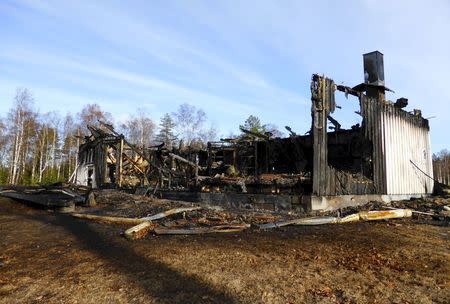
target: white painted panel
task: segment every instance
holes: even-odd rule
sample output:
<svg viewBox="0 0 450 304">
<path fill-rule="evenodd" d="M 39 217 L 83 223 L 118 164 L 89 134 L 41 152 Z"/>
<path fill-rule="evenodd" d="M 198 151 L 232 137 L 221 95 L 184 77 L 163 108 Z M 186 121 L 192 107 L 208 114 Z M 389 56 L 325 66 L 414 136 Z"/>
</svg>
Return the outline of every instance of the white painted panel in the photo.
<svg viewBox="0 0 450 304">
<path fill-rule="evenodd" d="M 397 115 L 384 113 L 383 118 L 384 135 L 383 154 L 385 158 L 386 169 L 385 173 L 386 187 L 387 194 L 421 194 L 432 193 L 433 181 L 423 173 L 432 176 L 432 165 L 430 140 L 429 132 L 426 128 L 418 126 L 408 120 Z M 418 170 L 415 166 L 411 164 L 412 160 L 421 170 Z"/>
</svg>

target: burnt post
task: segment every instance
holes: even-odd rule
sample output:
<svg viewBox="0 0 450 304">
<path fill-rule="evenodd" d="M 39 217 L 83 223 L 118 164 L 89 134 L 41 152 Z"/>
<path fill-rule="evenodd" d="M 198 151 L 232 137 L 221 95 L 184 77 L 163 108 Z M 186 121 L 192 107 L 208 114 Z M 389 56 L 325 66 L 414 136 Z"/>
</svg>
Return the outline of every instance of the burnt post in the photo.
<svg viewBox="0 0 450 304">
<path fill-rule="evenodd" d="M 124 140 L 123 136 L 120 136 L 118 145 L 117 149 L 118 153 L 117 160 L 117 170 L 116 168 L 117 174 L 117 183 L 118 187 L 121 187 L 122 185 L 123 173 L 122 175 L 123 159 L 122 157 L 124 145 Z"/>
<path fill-rule="evenodd" d="M 199 176 L 199 157 L 198 153 L 196 153 L 195 158 L 195 168 L 194 166 L 195 172 L 194 170 L 195 178 L 195 186 L 198 186 Z"/>
<path fill-rule="evenodd" d="M 334 180 L 335 172 L 328 166 L 328 153 L 327 120 L 328 115 L 334 112 L 336 106 L 334 94 L 335 86 L 333 80 L 315 74 L 312 78 L 311 85 L 312 117 L 312 125 L 313 147 L 314 152 L 313 161 L 313 195 L 331 195 L 335 193 Z"/>
<path fill-rule="evenodd" d="M 100 148 L 97 151 L 97 147 L 94 151 L 94 153 L 98 154 L 98 151 L 101 151 L 101 154 L 96 156 L 97 160 L 95 162 L 99 164 L 94 167 L 97 167 L 102 168 L 102 172 L 99 170 L 98 174 L 96 171 L 96 181 L 99 181 L 100 184 L 97 185 L 97 187 L 102 186 L 107 182 L 108 173 L 109 171 L 107 158 L 108 160 L 108 145 L 103 143 L 100 143 L 98 147 Z"/>
</svg>

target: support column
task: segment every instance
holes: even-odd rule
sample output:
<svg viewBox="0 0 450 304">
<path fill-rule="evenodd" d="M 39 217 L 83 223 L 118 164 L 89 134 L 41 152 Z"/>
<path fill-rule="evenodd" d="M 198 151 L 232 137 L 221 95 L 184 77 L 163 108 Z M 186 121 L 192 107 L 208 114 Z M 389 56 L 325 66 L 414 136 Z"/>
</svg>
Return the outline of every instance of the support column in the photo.
<svg viewBox="0 0 450 304">
<path fill-rule="evenodd" d="M 123 152 L 124 141 L 123 137 L 120 137 L 119 145 L 117 150 L 118 154 L 117 159 L 117 183 L 118 187 L 120 187 L 122 186 L 122 182 L 123 174 L 122 175 L 123 160 L 122 156 Z"/>
</svg>

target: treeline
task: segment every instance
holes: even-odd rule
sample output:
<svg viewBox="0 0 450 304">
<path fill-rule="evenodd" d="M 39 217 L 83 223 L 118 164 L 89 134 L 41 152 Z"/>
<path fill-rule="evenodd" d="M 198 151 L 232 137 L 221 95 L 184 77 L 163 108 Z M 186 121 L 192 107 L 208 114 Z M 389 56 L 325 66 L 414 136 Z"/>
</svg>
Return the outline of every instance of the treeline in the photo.
<svg viewBox="0 0 450 304">
<path fill-rule="evenodd" d="M 63 116 L 56 112 L 40 113 L 34 108 L 34 99 L 31 91 L 25 88 L 19 88 L 16 93 L 13 105 L 5 117 L 0 117 L 0 185 L 4 184 L 25 185 L 46 184 L 67 180 L 74 170 L 78 160 L 78 148 L 84 137 L 90 133 L 86 125 L 99 126 L 99 120 L 113 125 L 117 131 L 124 134 L 130 142 L 140 147 L 146 147 L 164 142 L 167 147 L 197 147 L 204 146 L 207 141 L 215 140 L 217 135 L 216 129 L 212 126 L 207 127 L 207 114 L 202 110 L 188 104 L 181 104 L 176 112 L 165 114 L 157 124 L 143 109 L 138 109 L 136 114 L 132 116 L 124 122 L 116 124 L 111 114 L 102 110 L 98 104 L 86 104 L 81 111 L 73 115 L 69 113 Z"/>
<path fill-rule="evenodd" d="M 450 152 L 445 149 L 439 152 L 440 153 L 433 154 L 433 171 L 435 180 L 443 184 L 450 185 Z"/>
<path fill-rule="evenodd" d="M 163 114 L 159 122 L 155 122 L 143 109 L 139 109 L 125 121 L 121 123 L 115 123 L 111 114 L 102 110 L 98 104 L 87 104 L 77 113 L 73 115 L 69 113 L 63 116 L 56 112 L 40 113 L 34 109 L 34 99 L 31 91 L 25 88 L 21 88 L 16 91 L 12 108 L 8 112 L 5 117 L 0 117 L 0 185 L 10 184 L 23 185 L 45 184 L 68 180 L 75 168 L 78 161 L 78 147 L 83 142 L 83 137 L 89 134 L 88 125 L 100 127 L 99 120 L 113 125 L 117 131 L 124 134 L 128 140 L 139 147 L 147 147 L 164 142 L 166 147 L 179 149 L 188 148 L 204 148 L 207 142 L 217 139 L 217 130 L 211 126 L 207 126 L 207 115 L 203 110 L 188 104 L 181 104 L 176 112 Z M 435 179 L 444 184 L 450 184 L 450 151 L 443 150 L 433 155 L 433 167 Z M 258 117 L 250 115 L 240 128 L 252 131 L 253 134 L 260 134 L 271 133 L 274 137 L 283 136 L 276 126 L 269 124 L 262 124 Z M 252 135 L 242 133 L 238 135 L 229 136 L 247 138 Z"/>
</svg>

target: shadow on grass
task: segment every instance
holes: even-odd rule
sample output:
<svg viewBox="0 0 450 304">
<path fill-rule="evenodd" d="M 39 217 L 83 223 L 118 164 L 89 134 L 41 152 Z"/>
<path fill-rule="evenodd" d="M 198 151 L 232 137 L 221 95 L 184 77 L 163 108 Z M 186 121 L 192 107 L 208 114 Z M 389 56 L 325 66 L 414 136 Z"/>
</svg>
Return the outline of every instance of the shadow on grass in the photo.
<svg viewBox="0 0 450 304">
<path fill-rule="evenodd" d="M 238 303 L 234 298 L 222 291 L 216 289 L 200 279 L 194 276 L 182 274 L 172 269 L 166 265 L 153 259 L 144 257 L 136 253 L 132 248 L 132 243 L 123 239 L 118 239 L 120 236 L 100 232 L 95 229 L 95 224 L 92 225 L 80 220 L 75 219 L 69 215 L 59 214 L 54 215 L 44 214 L 40 213 L 38 214 L 23 214 L 15 213 L 16 216 L 53 225 L 64 229 L 75 236 L 80 242 L 84 249 L 94 253 L 102 259 L 107 261 L 110 267 L 127 276 L 131 286 L 137 286 L 144 292 L 159 303 Z M 149 250 L 153 250 L 151 248 L 149 243 Z"/>
</svg>

